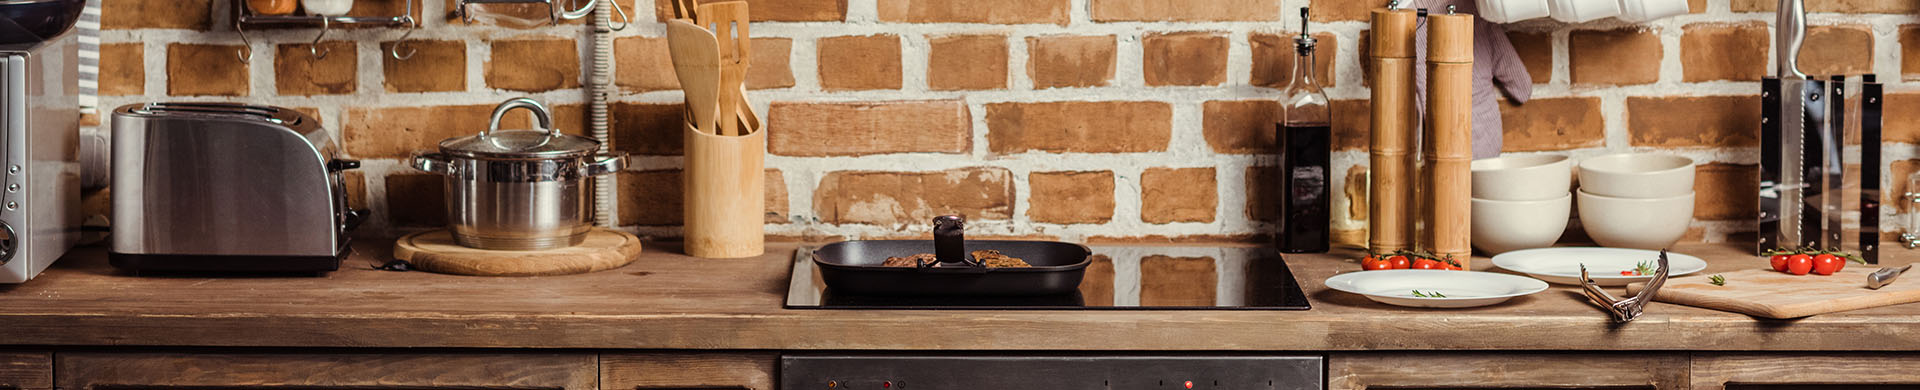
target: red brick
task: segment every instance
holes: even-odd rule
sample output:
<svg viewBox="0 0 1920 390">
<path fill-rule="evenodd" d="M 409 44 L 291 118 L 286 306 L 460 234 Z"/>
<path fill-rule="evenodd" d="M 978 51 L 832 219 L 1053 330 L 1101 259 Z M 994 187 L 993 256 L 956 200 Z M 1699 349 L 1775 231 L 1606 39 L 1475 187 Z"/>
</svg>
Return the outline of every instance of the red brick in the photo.
<svg viewBox="0 0 1920 390">
<path fill-rule="evenodd" d="M 973 221 L 1011 219 L 1014 193 L 1010 172 L 1003 168 L 982 167 L 929 172 L 840 171 L 828 173 L 813 194 L 815 211 L 822 222 L 832 224 L 865 224 L 887 226 L 907 224 L 927 224 L 938 215 L 962 215 Z"/>
<path fill-rule="evenodd" d="M 1158 224 L 1181 222 L 1192 222 L 1205 223 L 1214 221 L 1218 203 L 1217 184 L 1214 168 L 1149 168 L 1141 174 L 1140 182 L 1142 194 L 1141 217 L 1144 222 Z"/>
<path fill-rule="evenodd" d="M 850 156 L 897 153 L 965 153 L 971 150 L 971 116 L 965 102 L 958 100 L 930 101 L 858 102 L 839 103 L 773 102 L 768 112 L 768 153 L 789 156 Z"/>
<path fill-rule="evenodd" d="M 1275 21 L 1281 15 L 1280 2 L 1269 0 L 1090 0 L 1091 18 L 1097 22 L 1136 21 Z"/>
<path fill-rule="evenodd" d="M 1806 2 L 1806 10 L 1811 13 L 1866 13 L 1909 14 L 1920 13 L 1920 3 L 1907 0 L 1814 0 Z M 1731 9 L 1735 12 L 1760 12 L 1773 13 L 1777 7 L 1777 0 L 1731 0 Z"/>
<path fill-rule="evenodd" d="M 1261 33 L 1250 33 L 1249 37 L 1252 53 L 1252 63 L 1250 81 L 1252 85 L 1274 88 L 1285 88 L 1291 81 L 1297 56 L 1294 49 L 1294 39 L 1298 34 L 1281 35 Z M 1314 76 L 1317 83 L 1324 87 L 1336 86 L 1335 58 L 1338 52 L 1337 37 L 1330 33 L 1317 33 L 1313 35 L 1317 42 L 1314 52 L 1315 70 Z"/>
<path fill-rule="evenodd" d="M 747 0 L 749 4 L 749 19 L 754 22 L 778 21 L 783 22 L 826 22 L 843 21 L 847 12 L 847 0 Z M 653 0 L 656 20 L 663 22 L 673 17 L 672 4 L 673 0 Z M 723 0 L 698 0 L 699 3 L 719 2 Z"/>
<path fill-rule="evenodd" d="M 408 158 L 414 151 L 435 149 L 440 141 L 454 137 L 472 135 L 486 129 L 494 104 L 477 105 L 412 107 L 351 107 L 346 110 L 343 143 L 348 155 L 359 158 L 390 159 Z M 552 107 L 555 126 L 570 134 L 583 134 L 584 109 L 579 104 Z M 502 129 L 532 129 L 530 117 L 521 110 L 516 110 L 502 120 Z"/>
<path fill-rule="evenodd" d="M 111 30 L 134 29 L 167 29 L 208 30 L 211 25 L 212 0 L 101 0 L 101 19 L 102 29 Z"/>
<path fill-rule="evenodd" d="M 995 153 L 1008 154 L 1034 151 L 1080 153 L 1129 153 L 1163 151 L 1167 149 L 1171 136 L 1171 106 L 1161 102 L 1050 102 L 1046 103 L 996 103 L 987 105 L 986 119 L 989 130 L 987 137 L 990 150 Z"/>
<path fill-rule="evenodd" d="M 615 83 L 623 92 L 641 92 L 661 90 L 676 90 L 680 88 L 666 38 L 636 37 L 620 37 L 614 41 L 614 56 L 616 63 Z"/>
<path fill-rule="evenodd" d="M 1550 33 L 1542 32 L 1530 32 L 1510 31 L 1506 34 L 1528 72 L 1534 84 L 1546 84 L 1551 81 L 1553 69 L 1554 41 Z"/>
<path fill-rule="evenodd" d="M 317 58 L 312 54 L 309 43 L 292 43 L 278 44 L 274 64 L 277 91 L 279 95 L 290 96 L 333 95 L 354 93 L 357 83 L 357 45 L 351 41 L 327 41 L 318 46 L 327 55 Z"/>
<path fill-rule="evenodd" d="M 1102 224 L 1112 221 L 1115 205 L 1115 174 L 1110 171 L 1089 171 L 1085 172 L 1035 172 L 1030 175 L 1029 182 L 1030 186 L 1029 205 L 1025 214 L 1035 222 L 1066 224 Z"/>
<path fill-rule="evenodd" d="M 766 169 L 763 175 L 764 181 L 766 218 L 764 222 L 772 224 L 784 224 L 791 223 L 789 207 L 790 202 L 785 179 L 782 171 L 775 169 Z"/>
<path fill-rule="evenodd" d="M 1371 129 L 1370 125 L 1371 115 L 1370 100 L 1364 99 L 1331 100 L 1333 116 L 1331 145 L 1335 151 L 1366 151 L 1370 149 L 1371 135 Z"/>
<path fill-rule="evenodd" d="M 444 177 L 436 174 L 414 173 L 396 173 L 385 176 L 385 183 L 387 210 L 386 217 L 391 225 L 401 227 L 443 227 L 447 225 Z"/>
<path fill-rule="evenodd" d="M 141 95 L 145 94 L 145 69 L 143 43 L 104 44 L 100 46 L 98 93 L 104 96 L 120 96 Z"/>
<path fill-rule="evenodd" d="M 1225 82 L 1229 42 L 1226 36 L 1207 32 L 1181 32 L 1177 33 L 1148 33 L 1143 39 L 1143 63 L 1145 84 L 1149 86 L 1205 86 L 1218 85 Z"/>
<path fill-rule="evenodd" d="M 613 146 L 614 150 L 637 155 L 660 156 L 683 156 L 684 118 L 684 104 L 650 104 L 617 102 L 610 105 L 610 121 L 613 132 Z"/>
<path fill-rule="evenodd" d="M 241 46 L 233 45 L 170 44 L 167 48 L 168 95 L 177 96 L 245 96 L 249 94 L 248 67 L 234 56 Z"/>
<path fill-rule="evenodd" d="M 1310 7 L 1312 11 L 1310 18 L 1315 22 L 1356 21 L 1365 22 L 1369 20 L 1371 9 L 1384 7 L 1389 1 L 1383 0 L 1310 0 Z M 1288 9 L 1284 19 L 1290 23 L 1297 23 L 1296 10 Z"/>
<path fill-rule="evenodd" d="M 1501 105 L 1501 117 L 1504 129 L 1503 152 L 1555 151 L 1605 146 L 1605 119 L 1602 113 L 1600 98 L 1591 97 L 1566 97 L 1534 99 L 1522 105 L 1515 105 L 1510 101 L 1503 101 Z"/>
<path fill-rule="evenodd" d="M 1689 7 L 1690 13 L 1697 14 L 1706 12 L 1707 4 L 1707 0 L 1689 0 Z"/>
<path fill-rule="evenodd" d="M 1613 30 L 1577 30 L 1570 33 L 1569 44 L 1571 79 L 1574 84 L 1597 85 L 1630 85 L 1649 84 L 1658 80 L 1660 63 L 1663 56 L 1661 39 L 1651 31 L 1628 29 Z"/>
<path fill-rule="evenodd" d="M 1008 74 L 1008 48 L 1007 35 L 953 35 L 929 37 L 930 47 L 927 76 L 929 88 L 935 90 L 985 90 L 1006 89 Z"/>
<path fill-rule="evenodd" d="M 1759 95 L 1738 96 L 1664 97 L 1630 97 L 1627 101 L 1628 127 L 1632 147 L 1757 147 L 1760 112 Z"/>
<path fill-rule="evenodd" d="M 1095 307 L 1115 305 L 1114 293 L 1116 280 L 1114 262 L 1109 256 L 1096 254 L 1092 256 L 1090 263 L 1085 269 L 1079 289 L 1086 305 Z"/>
<path fill-rule="evenodd" d="M 488 86 L 492 88 L 525 92 L 540 92 L 561 89 L 579 88 L 581 84 L 579 54 L 574 39 L 542 39 L 534 40 L 492 41 L 492 54 L 485 66 L 485 77 Z"/>
<path fill-rule="evenodd" d="M 346 192 L 347 204 L 348 208 L 353 209 L 365 209 L 369 208 L 365 172 L 358 170 L 349 170 L 341 172 L 343 188 Z"/>
<path fill-rule="evenodd" d="M 1276 100 L 1225 100 L 1219 101 L 1208 101 L 1203 104 L 1202 125 L 1203 136 L 1214 153 L 1239 154 L 1272 154 L 1276 152 L 1276 129 L 1280 107 Z"/>
<path fill-rule="evenodd" d="M 457 0 L 443 0 L 444 9 L 447 10 L 446 19 L 451 25 L 497 26 L 516 29 L 532 29 L 548 27 L 552 25 L 550 8 L 541 3 L 482 3 L 472 4 L 473 16 L 470 24 L 460 16 Z M 581 25 L 591 18 L 581 18 L 583 19 L 561 20 L 560 24 L 571 25 Z"/>
<path fill-rule="evenodd" d="M 1218 270 L 1214 259 L 1210 257 L 1172 257 L 1161 255 L 1151 255 L 1140 259 L 1140 305 L 1145 306 L 1211 306 L 1217 303 Z"/>
<path fill-rule="evenodd" d="M 1683 71 L 1683 81 L 1694 82 L 1729 80 L 1734 81 L 1757 81 L 1766 76 L 1770 70 L 1772 62 L 1767 61 L 1771 38 L 1767 23 L 1754 21 L 1742 23 L 1696 23 L 1685 26 L 1681 42 L 1681 60 Z"/>
<path fill-rule="evenodd" d="M 1695 195 L 1694 217 L 1698 220 L 1712 221 L 1721 220 L 1751 220 L 1757 217 L 1759 210 L 1757 195 L 1759 191 L 1759 174 L 1757 165 L 1740 165 L 1719 163 L 1697 165 L 1694 187 Z"/>
<path fill-rule="evenodd" d="M 406 60 L 398 60 L 389 55 L 381 55 L 385 77 L 384 86 L 387 92 L 453 92 L 466 90 L 467 55 L 465 42 L 452 40 L 411 40 L 402 45 L 401 51 L 413 50 L 413 55 Z M 382 52 L 389 52 L 399 42 L 391 41 L 380 44 Z"/>
<path fill-rule="evenodd" d="M 1278 221 L 1279 209 L 1281 194 L 1277 185 L 1280 179 L 1278 167 L 1270 166 L 1252 166 L 1247 168 L 1242 190 L 1246 192 L 1246 211 L 1245 216 L 1250 220 L 1272 222 Z"/>
<path fill-rule="evenodd" d="M 1834 75 L 1841 74 L 1854 75 L 1871 73 L 1873 68 L 1874 54 L 1873 34 L 1869 25 L 1844 25 L 1842 26 L 1822 26 L 1810 27 L 1799 58 L 1799 69 L 1810 75 Z"/>
<path fill-rule="evenodd" d="M 745 82 L 747 88 L 756 90 L 794 87 L 796 83 L 790 66 L 791 38 L 753 38 L 751 44 L 750 64 Z"/>
<path fill-rule="evenodd" d="M 1920 144 L 1920 93 L 1906 92 L 1886 94 L 1883 109 L 1883 141 L 1913 144 Z"/>
<path fill-rule="evenodd" d="M 1899 30 L 1900 55 L 1902 60 L 1901 71 L 1904 80 L 1913 80 L 1920 79 L 1920 25 L 1903 25 Z"/>
<path fill-rule="evenodd" d="M 880 20 L 886 22 L 929 23 L 1039 24 L 1067 25 L 1069 21 L 1069 0 L 879 0 L 877 5 Z"/>
<path fill-rule="evenodd" d="M 900 89 L 902 81 L 901 46 L 899 37 L 891 34 L 866 36 L 849 36 L 822 38 L 817 41 L 819 60 L 818 68 L 822 88 L 831 91 L 858 90 Z"/>
<path fill-rule="evenodd" d="M 1035 89 L 1070 87 L 1089 87 L 1106 86 L 1114 79 L 1116 47 L 1113 35 L 1101 36 L 1044 36 L 1028 37 L 1029 57 L 1027 69 Z"/>
<path fill-rule="evenodd" d="M 621 203 L 618 209 L 618 219 L 621 225 L 660 226 L 676 226 L 684 223 L 684 196 L 682 172 L 678 170 L 652 170 L 648 171 L 626 171 L 618 173 L 619 198 Z"/>
</svg>

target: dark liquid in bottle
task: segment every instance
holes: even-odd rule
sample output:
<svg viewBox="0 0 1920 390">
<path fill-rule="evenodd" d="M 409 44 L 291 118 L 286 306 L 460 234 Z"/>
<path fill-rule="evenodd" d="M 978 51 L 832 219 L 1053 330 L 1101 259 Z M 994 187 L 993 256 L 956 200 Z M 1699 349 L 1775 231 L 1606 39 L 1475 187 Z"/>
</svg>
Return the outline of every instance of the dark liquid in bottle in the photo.
<svg viewBox="0 0 1920 390">
<path fill-rule="evenodd" d="M 1329 251 L 1331 221 L 1329 189 L 1330 153 L 1330 126 L 1322 125 L 1292 126 L 1276 124 L 1281 152 L 1280 157 L 1279 192 L 1283 198 L 1279 200 L 1279 217 L 1276 244 L 1280 251 L 1287 253 L 1319 253 Z"/>
</svg>

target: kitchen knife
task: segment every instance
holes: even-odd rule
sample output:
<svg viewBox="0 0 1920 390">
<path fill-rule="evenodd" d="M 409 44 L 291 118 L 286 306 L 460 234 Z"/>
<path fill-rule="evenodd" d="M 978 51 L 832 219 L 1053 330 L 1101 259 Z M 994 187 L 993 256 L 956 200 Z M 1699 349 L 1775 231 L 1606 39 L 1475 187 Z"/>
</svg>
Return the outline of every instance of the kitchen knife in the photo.
<svg viewBox="0 0 1920 390">
<path fill-rule="evenodd" d="M 1772 235 L 1772 247 L 1761 250 L 1794 248 L 1821 244 L 1821 207 L 1807 200 L 1810 196 L 1816 199 L 1823 183 L 1821 140 L 1825 115 L 1824 103 L 1820 99 L 1828 92 L 1824 81 L 1808 79 L 1797 67 L 1797 57 L 1805 37 L 1804 0 L 1780 0 L 1777 23 L 1777 79 L 1762 82 L 1765 87 L 1778 87 L 1765 91 L 1763 102 L 1774 103 L 1765 108 L 1765 138 L 1772 142 L 1764 142 L 1763 172 L 1763 182 L 1770 178 L 1772 200 L 1767 190 L 1762 193 L 1763 208 L 1777 207 L 1776 222 L 1768 224 L 1764 215 L 1762 223 L 1773 231 L 1762 231 L 1763 236 Z"/>
</svg>

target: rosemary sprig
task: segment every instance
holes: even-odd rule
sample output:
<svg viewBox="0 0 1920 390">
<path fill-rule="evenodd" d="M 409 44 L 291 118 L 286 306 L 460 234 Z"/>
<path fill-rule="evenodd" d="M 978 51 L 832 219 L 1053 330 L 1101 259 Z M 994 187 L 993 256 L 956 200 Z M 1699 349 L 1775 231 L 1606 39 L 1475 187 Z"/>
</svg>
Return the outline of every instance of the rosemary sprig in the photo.
<svg viewBox="0 0 1920 390">
<path fill-rule="evenodd" d="M 1414 297 L 1433 298 L 1447 298 L 1445 295 L 1438 292 L 1423 292 L 1416 290 L 1412 290 L 1413 295 Z"/>
<path fill-rule="evenodd" d="M 1716 274 L 1709 277 L 1710 284 L 1717 286 L 1726 286 L 1726 280 L 1724 276 Z"/>
</svg>

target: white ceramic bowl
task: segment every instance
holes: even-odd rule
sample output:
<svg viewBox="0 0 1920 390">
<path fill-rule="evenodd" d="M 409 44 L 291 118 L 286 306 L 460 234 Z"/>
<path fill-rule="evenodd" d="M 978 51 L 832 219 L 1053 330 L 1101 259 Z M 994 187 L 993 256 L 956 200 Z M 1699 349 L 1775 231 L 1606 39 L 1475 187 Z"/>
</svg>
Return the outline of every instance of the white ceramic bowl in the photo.
<svg viewBox="0 0 1920 390">
<path fill-rule="evenodd" d="M 1553 19 L 1568 23 L 1580 23 L 1619 15 L 1621 11 L 1619 0 L 1550 0 L 1550 14 Z M 1670 1 L 1682 1 L 1680 0 L 1666 0 Z"/>
<path fill-rule="evenodd" d="M 1492 23 L 1509 23 L 1550 16 L 1548 0 L 1477 0 L 1477 7 L 1480 17 Z M 1669 0 L 1652 0 L 1656 1 L 1671 1 Z"/>
<path fill-rule="evenodd" d="M 1493 256 L 1491 260 L 1496 267 L 1525 274 L 1552 283 L 1578 285 L 1581 266 L 1585 266 L 1589 272 L 1589 276 L 1598 286 L 1613 287 L 1652 280 L 1653 275 L 1622 276 L 1619 272 L 1634 269 L 1643 262 L 1657 262 L 1659 251 L 1633 249 L 1578 247 L 1557 247 L 1515 251 Z M 1669 277 L 1676 277 L 1701 271 L 1706 268 L 1707 263 L 1698 257 L 1669 252 Z"/>
<path fill-rule="evenodd" d="M 1578 172 L 1580 189 L 1592 194 L 1610 197 L 1646 199 L 1655 198 L 1669 198 L 1693 193 L 1695 168 L 1693 159 L 1672 155 L 1645 153 L 1623 153 L 1588 158 L 1579 162 Z"/>
<path fill-rule="evenodd" d="M 1325 284 L 1331 289 L 1362 295 L 1376 302 L 1400 306 L 1434 308 L 1464 308 L 1497 304 L 1515 297 L 1544 291 L 1548 286 L 1545 282 L 1531 278 L 1500 273 L 1485 272 L 1407 269 L 1396 270 L 1355 271 L 1336 275 L 1326 280 Z M 1415 297 L 1413 291 L 1425 293 L 1438 293 L 1445 297 Z"/>
<path fill-rule="evenodd" d="M 1515 250 L 1548 247 L 1558 241 L 1568 224 L 1573 200 L 1571 193 L 1563 193 L 1556 199 L 1533 201 L 1504 201 L 1480 199 L 1472 199 L 1471 222 L 1471 245 L 1490 255 L 1495 255 Z"/>
<path fill-rule="evenodd" d="M 1618 19 L 1629 22 L 1642 23 L 1673 16 L 1685 14 L 1690 11 L 1688 2 L 1675 0 L 1621 0 L 1621 14 Z"/>
<path fill-rule="evenodd" d="M 1478 199 L 1513 201 L 1530 201 L 1555 199 L 1567 196 L 1571 187 L 1571 173 L 1569 160 L 1566 156 L 1554 155 L 1527 155 L 1499 157 L 1471 161 L 1472 197 Z"/>
<path fill-rule="evenodd" d="M 1685 234 L 1692 219 L 1694 206 L 1694 194 L 1690 192 L 1680 196 L 1663 198 L 1637 199 L 1601 196 L 1590 193 L 1583 189 L 1577 192 L 1579 217 L 1587 234 L 1598 243 L 1607 247 L 1657 250 L 1669 248 Z"/>
</svg>

